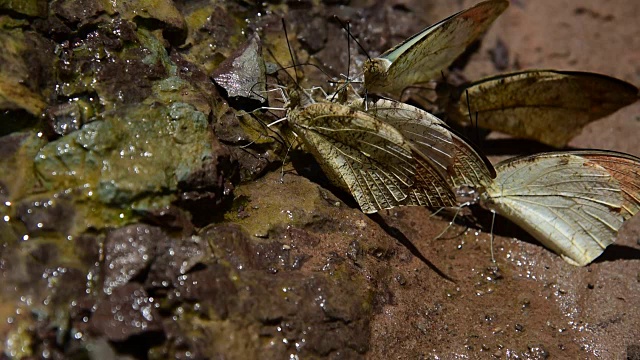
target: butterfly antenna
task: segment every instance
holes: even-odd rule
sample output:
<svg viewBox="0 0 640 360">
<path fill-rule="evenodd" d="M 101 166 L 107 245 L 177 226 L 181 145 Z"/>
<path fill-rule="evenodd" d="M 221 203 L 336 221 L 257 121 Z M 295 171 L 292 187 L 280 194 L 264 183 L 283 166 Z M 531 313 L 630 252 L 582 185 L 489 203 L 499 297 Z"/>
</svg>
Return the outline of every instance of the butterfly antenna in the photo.
<svg viewBox="0 0 640 360">
<path fill-rule="evenodd" d="M 261 103 L 267 100 L 267 98 L 254 89 L 257 86 L 263 84 L 266 86 L 266 82 L 256 82 L 256 83 L 252 85 L 249 91 L 253 94 L 256 95 L 262 99 Z"/>
<path fill-rule="evenodd" d="M 473 119 L 472 119 L 470 103 L 468 89 L 465 89 L 466 97 L 467 106 L 469 117 L 470 123 L 473 127 Z"/>
<path fill-rule="evenodd" d="M 349 76 L 350 72 L 350 63 L 351 59 L 350 50 L 350 41 L 351 37 L 350 28 L 350 22 L 347 21 L 346 24 L 342 23 L 343 29 L 346 33 L 347 47 L 347 63 L 346 80 L 343 84 L 339 82 L 337 83 L 341 85 L 337 89 L 332 96 L 330 102 L 334 102 L 335 98 L 340 94 L 343 89 L 346 89 L 350 81 L 351 80 Z"/>
<path fill-rule="evenodd" d="M 475 125 L 472 116 L 472 112 L 470 104 L 470 99 L 468 91 L 468 89 L 465 89 L 465 90 L 467 105 L 468 112 L 470 124 L 475 130 L 476 139 L 476 143 L 480 144 L 480 139 L 478 125 L 478 113 L 476 110 L 476 118 Z"/>
<path fill-rule="evenodd" d="M 298 76 L 296 62 L 289 40 L 288 35 L 286 24 L 284 18 L 281 19 L 285 37 L 285 38 L 292 61 L 293 66 L 295 75 L 295 83 L 299 86 Z"/>
<path fill-rule="evenodd" d="M 371 58 L 368 53 L 365 49 L 350 31 L 347 31 L 348 36 L 352 39 L 354 40 L 354 41 L 365 55 L 366 55 L 369 60 L 371 60 Z M 334 15 L 334 19 L 335 19 L 339 22 L 343 29 L 347 30 L 347 26 L 345 26 L 345 23 L 336 15 Z"/>
<path fill-rule="evenodd" d="M 474 126 L 476 137 L 476 141 L 479 145 L 480 143 L 480 131 L 478 125 L 478 119 L 479 113 L 477 110 L 475 113 L 475 128 Z"/>
<path fill-rule="evenodd" d="M 496 212 L 493 210 L 491 210 L 493 216 L 492 217 L 491 229 L 490 244 L 491 259 L 493 263 L 496 263 L 494 255 L 493 247 L 494 237 L 494 225 L 496 216 Z"/>
<path fill-rule="evenodd" d="M 347 69 L 346 74 L 347 78 L 347 82 L 349 81 L 350 67 L 350 59 L 351 61 L 350 52 L 350 41 L 349 43 L 350 35 L 350 22 L 347 22 L 346 25 L 346 29 L 347 37 L 346 35 L 347 45 L 347 60 L 348 58 L 347 65 Z"/>
</svg>

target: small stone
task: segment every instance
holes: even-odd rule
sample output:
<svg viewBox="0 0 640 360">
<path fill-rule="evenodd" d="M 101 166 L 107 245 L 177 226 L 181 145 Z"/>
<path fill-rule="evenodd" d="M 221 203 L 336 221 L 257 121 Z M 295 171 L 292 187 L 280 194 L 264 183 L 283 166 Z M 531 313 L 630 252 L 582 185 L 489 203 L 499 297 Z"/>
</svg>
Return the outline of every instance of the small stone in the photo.
<svg viewBox="0 0 640 360">
<path fill-rule="evenodd" d="M 112 296 L 105 296 L 97 302 L 95 309 L 89 321 L 89 326 L 92 331 L 98 334 L 102 334 L 110 341 L 123 341 L 134 335 L 139 335 L 150 332 L 162 332 L 162 326 L 160 317 L 154 305 L 154 301 L 153 297 L 148 296 L 144 289 L 138 284 L 130 283 L 117 288 L 113 290 Z"/>
<path fill-rule="evenodd" d="M 401 285 L 404 286 L 407 282 L 405 277 L 401 274 L 397 274 L 395 277 L 396 281 Z"/>
<path fill-rule="evenodd" d="M 538 359 L 545 359 L 549 358 L 549 354 L 547 350 L 540 344 L 529 344 L 528 346 L 529 354 L 532 355 L 531 358 Z"/>
</svg>

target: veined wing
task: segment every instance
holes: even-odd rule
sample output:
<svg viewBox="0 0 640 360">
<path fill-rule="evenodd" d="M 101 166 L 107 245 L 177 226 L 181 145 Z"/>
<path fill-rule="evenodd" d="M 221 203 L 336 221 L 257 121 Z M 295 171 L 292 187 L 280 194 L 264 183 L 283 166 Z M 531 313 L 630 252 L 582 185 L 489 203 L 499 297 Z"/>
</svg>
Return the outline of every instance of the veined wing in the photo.
<svg viewBox="0 0 640 360">
<path fill-rule="evenodd" d="M 401 134 L 391 126 L 367 114 L 337 103 L 315 103 L 302 108 L 294 108 L 288 112 L 288 119 L 295 132 L 301 137 L 306 147 L 314 156 L 330 179 L 337 185 L 350 192 L 365 213 L 372 213 L 382 209 L 405 205 L 413 205 L 437 207 L 450 206 L 455 202 L 453 196 L 443 179 L 440 183 L 432 181 L 433 171 L 416 162 L 412 151 Z"/>
<path fill-rule="evenodd" d="M 429 27 L 418 33 L 376 58 L 366 61 L 363 67 L 366 88 L 369 92 L 378 93 L 388 93 L 396 95 L 405 88 L 412 85 L 426 82 L 439 75 L 440 71 L 448 66 L 476 39 L 487 30 L 491 24 L 508 6 L 509 2 L 504 0 L 490 0 L 482 2 L 471 8 L 458 13 Z"/>
<path fill-rule="evenodd" d="M 465 140 L 450 129 L 455 150 L 454 165 L 454 171 L 452 177 L 453 186 L 458 189 L 463 187 L 467 187 L 471 186 L 475 189 L 485 188 L 491 184 L 496 175 L 496 170 L 486 156 L 482 155 L 471 143 Z"/>
<path fill-rule="evenodd" d="M 610 152 L 594 152 L 580 151 L 541 154 L 508 160 L 497 166 L 497 177 L 483 196 L 483 204 L 509 219 L 524 229 L 546 246 L 562 256 L 569 263 L 581 266 L 587 265 L 602 253 L 607 246 L 613 243 L 624 220 L 632 216 L 639 206 L 637 180 L 631 181 L 629 177 L 638 172 L 640 160 L 627 155 Z"/>
<path fill-rule="evenodd" d="M 396 101 L 384 99 L 380 99 L 369 103 L 367 113 L 375 115 L 379 119 L 395 127 L 404 137 L 420 158 L 432 166 L 447 178 L 452 188 L 456 189 L 463 186 L 477 188 L 488 186 L 495 176 L 495 171 L 487 158 L 479 153 L 473 146 L 445 124 L 442 120 L 427 112 L 412 106 Z M 350 102 L 351 106 L 363 107 L 362 100 Z"/>
<path fill-rule="evenodd" d="M 499 75 L 475 82 L 459 90 L 447 107 L 447 113 L 452 120 L 461 124 L 468 123 L 469 113 L 467 98 L 468 93 L 471 113 L 479 113 L 478 126 L 499 131 L 519 137 L 533 139 L 557 147 L 563 147 L 587 124 L 612 113 L 638 100 L 638 88 L 624 81 L 603 75 L 584 72 L 569 72 L 545 70 L 532 70 Z"/>
<path fill-rule="evenodd" d="M 625 220 L 635 215 L 640 209 L 640 158 L 619 152 L 586 150 L 582 151 L 574 151 L 573 153 L 594 162 L 608 170 L 609 174 L 619 182 L 623 197 L 623 205 L 621 210 L 621 214 Z"/>
<path fill-rule="evenodd" d="M 453 163 L 454 150 L 450 132 L 442 126 L 444 122 L 431 114 L 409 105 L 396 101 L 384 99 L 379 99 L 368 102 L 366 113 L 396 128 L 416 151 L 423 155 L 424 159 L 444 175 L 446 175 Z M 359 99 L 349 102 L 350 107 L 365 111 L 364 99 Z"/>
</svg>

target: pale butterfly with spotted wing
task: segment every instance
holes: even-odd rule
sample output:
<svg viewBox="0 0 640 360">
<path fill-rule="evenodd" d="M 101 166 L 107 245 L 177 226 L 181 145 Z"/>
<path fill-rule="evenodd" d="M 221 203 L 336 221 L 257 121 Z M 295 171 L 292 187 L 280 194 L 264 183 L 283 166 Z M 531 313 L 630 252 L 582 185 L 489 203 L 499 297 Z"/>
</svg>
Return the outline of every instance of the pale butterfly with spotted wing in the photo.
<svg viewBox="0 0 640 360">
<path fill-rule="evenodd" d="M 590 263 L 615 241 L 618 231 L 624 222 L 636 214 L 640 208 L 640 159 L 627 154 L 598 150 L 580 150 L 539 154 L 507 160 L 496 166 L 497 176 L 480 196 L 481 204 L 504 216 L 524 229 L 546 246 L 560 255 L 568 262 L 574 265 L 583 266 Z"/>
</svg>

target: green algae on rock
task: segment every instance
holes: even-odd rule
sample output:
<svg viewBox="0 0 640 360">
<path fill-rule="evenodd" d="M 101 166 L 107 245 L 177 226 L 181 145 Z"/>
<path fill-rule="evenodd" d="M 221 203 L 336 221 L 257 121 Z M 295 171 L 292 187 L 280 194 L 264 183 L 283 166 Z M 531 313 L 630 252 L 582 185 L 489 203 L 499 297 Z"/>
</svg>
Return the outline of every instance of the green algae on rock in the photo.
<svg viewBox="0 0 640 360">
<path fill-rule="evenodd" d="M 104 120 L 90 123 L 79 130 L 44 146 L 36 158 L 36 169 L 46 189 L 81 189 L 87 199 L 95 199 L 103 204 L 121 206 L 136 202 L 144 208 L 143 199 L 150 197 L 158 197 L 154 202 L 157 206 L 166 205 L 176 198 L 179 183 L 186 180 L 189 175 L 217 159 L 213 146 L 214 140 L 205 115 L 185 103 L 174 103 L 166 107 L 160 105 L 150 108 L 143 105 L 132 105 L 103 115 Z"/>
</svg>

